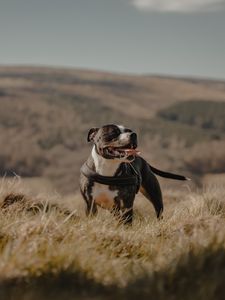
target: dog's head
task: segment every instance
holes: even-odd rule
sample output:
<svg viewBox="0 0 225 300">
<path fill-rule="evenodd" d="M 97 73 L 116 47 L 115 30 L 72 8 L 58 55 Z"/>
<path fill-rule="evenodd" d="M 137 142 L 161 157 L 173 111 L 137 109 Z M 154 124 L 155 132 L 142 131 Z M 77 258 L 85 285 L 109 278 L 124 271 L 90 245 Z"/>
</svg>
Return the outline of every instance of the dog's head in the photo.
<svg viewBox="0 0 225 300">
<path fill-rule="evenodd" d="M 137 134 L 130 129 L 120 125 L 109 124 L 104 126 L 100 128 L 94 128 L 90 129 L 87 138 L 88 142 L 93 142 L 95 145 L 97 153 L 103 157 L 107 159 L 111 159 L 132 160 L 139 152 L 137 149 Z"/>
</svg>

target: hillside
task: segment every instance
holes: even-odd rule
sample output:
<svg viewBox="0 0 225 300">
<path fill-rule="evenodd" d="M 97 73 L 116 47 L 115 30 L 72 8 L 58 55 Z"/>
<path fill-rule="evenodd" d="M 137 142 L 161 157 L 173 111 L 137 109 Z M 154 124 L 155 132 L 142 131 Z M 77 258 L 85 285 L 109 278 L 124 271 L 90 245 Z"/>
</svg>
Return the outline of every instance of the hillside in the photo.
<svg viewBox="0 0 225 300">
<path fill-rule="evenodd" d="M 123 226 L 107 211 L 99 209 L 98 217 L 84 218 L 83 203 L 80 196 L 73 196 L 68 199 L 47 194 L 36 198 L 28 194 L 24 189 L 22 183 L 15 181 L 9 182 L 0 181 L 0 299 L 34 300 L 89 299 L 127 299 L 192 300 L 215 300 L 224 299 L 225 269 L 225 232 L 224 228 L 225 204 L 224 200 L 225 192 L 224 188 L 210 189 L 196 193 L 188 190 L 184 193 L 167 191 L 165 195 L 165 207 L 164 218 L 160 221 L 156 220 L 152 205 L 140 197 L 135 201 L 134 222 L 132 226 Z"/>
<path fill-rule="evenodd" d="M 16 67 L 0 67 L 0 141 L 2 146 L 0 153 L 0 169 L 1 175 L 13 176 L 15 173 L 24 177 L 46 177 L 52 181 L 57 191 L 69 193 L 74 192 L 78 186 L 79 167 L 88 155 L 91 146 L 86 143 L 86 135 L 89 128 L 107 123 L 122 123 L 136 130 L 139 135 L 139 143 L 143 156 L 159 167 L 172 171 L 180 171 L 196 176 L 202 175 L 198 170 L 207 164 L 206 170 L 209 174 L 212 168 L 207 157 L 199 156 L 199 149 L 213 145 L 214 149 L 218 149 L 218 158 L 215 152 L 213 159 L 218 162 L 214 163 L 212 172 L 223 172 L 225 165 L 220 163 L 221 153 L 220 149 L 224 148 L 224 125 L 204 126 L 199 122 L 194 124 L 179 118 L 171 118 L 170 112 L 175 108 L 179 113 L 187 110 L 186 104 L 190 102 L 202 103 L 205 108 L 202 119 L 208 114 L 208 103 L 212 106 L 222 106 L 211 115 L 215 119 L 221 118 L 221 112 L 224 108 L 225 98 L 225 82 L 195 79 L 173 78 L 168 78 L 149 76 L 132 76 L 80 70 L 48 68 Z M 196 159 L 199 167 L 194 168 Z M 192 116 L 193 109 L 188 108 Z M 182 105 L 177 109 L 176 104 Z"/>
</svg>

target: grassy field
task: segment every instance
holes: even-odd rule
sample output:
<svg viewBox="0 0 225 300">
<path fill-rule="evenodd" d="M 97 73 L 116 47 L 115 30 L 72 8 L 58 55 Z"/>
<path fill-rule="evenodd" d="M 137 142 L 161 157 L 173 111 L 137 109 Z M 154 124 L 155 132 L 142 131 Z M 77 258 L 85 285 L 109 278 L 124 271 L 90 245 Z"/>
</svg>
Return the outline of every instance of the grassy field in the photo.
<svg viewBox="0 0 225 300">
<path fill-rule="evenodd" d="M 98 216 L 93 218 L 85 218 L 83 211 L 83 203 L 79 194 L 62 198 L 56 194 L 39 195 L 34 197 L 24 186 L 22 181 L 15 178 L 10 181 L 2 180 L 0 186 L 0 299 L 27 299 L 31 300 L 50 299 L 138 299 L 204 299 L 224 299 L 225 265 L 225 189 L 221 187 L 207 188 L 197 191 L 191 190 L 188 186 L 184 186 L 179 192 L 174 190 L 164 190 L 165 207 L 164 218 L 160 221 L 156 220 L 151 204 L 140 196 L 136 198 L 134 224 L 130 227 L 119 225 L 117 220 L 108 212 L 100 209 Z"/>
</svg>

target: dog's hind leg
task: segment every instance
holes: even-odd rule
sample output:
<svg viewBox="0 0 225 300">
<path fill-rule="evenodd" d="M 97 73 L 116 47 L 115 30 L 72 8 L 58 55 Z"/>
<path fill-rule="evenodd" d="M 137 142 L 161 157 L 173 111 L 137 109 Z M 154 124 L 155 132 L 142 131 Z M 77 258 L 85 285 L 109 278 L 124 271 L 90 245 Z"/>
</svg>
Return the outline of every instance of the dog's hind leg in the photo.
<svg viewBox="0 0 225 300">
<path fill-rule="evenodd" d="M 146 166 L 144 167 L 148 169 L 144 171 L 144 176 L 142 176 L 142 182 L 141 186 L 140 191 L 147 199 L 151 201 L 154 207 L 157 217 L 158 218 L 160 218 L 162 214 L 163 210 L 163 202 L 162 195 L 159 183 L 155 175 L 151 172 L 151 171 L 147 164 Z"/>
</svg>

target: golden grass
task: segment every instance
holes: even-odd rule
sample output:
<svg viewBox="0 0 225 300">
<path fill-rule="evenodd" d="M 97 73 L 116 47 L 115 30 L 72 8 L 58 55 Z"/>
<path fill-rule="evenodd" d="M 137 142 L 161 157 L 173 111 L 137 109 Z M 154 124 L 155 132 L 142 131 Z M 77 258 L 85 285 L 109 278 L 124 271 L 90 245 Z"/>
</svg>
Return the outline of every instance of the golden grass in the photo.
<svg viewBox="0 0 225 300">
<path fill-rule="evenodd" d="M 165 207 L 164 220 L 156 221 L 152 207 L 147 201 L 140 197 L 136 200 L 134 222 L 132 226 L 121 226 L 109 212 L 100 209 L 98 216 L 93 218 L 85 218 L 83 211 L 83 204 L 79 195 L 63 199 L 56 195 L 32 197 L 24 190 L 23 185 L 15 180 L 11 182 L 2 180 L 0 191 L 0 257 L 0 299 L 75 299 L 136 299 L 140 296 L 144 299 L 223 299 L 224 295 L 222 287 L 225 281 L 225 189 L 221 188 L 191 192 L 165 191 Z M 3 205 L 8 194 L 12 198 L 22 194 L 24 199 L 8 205 Z"/>
</svg>

